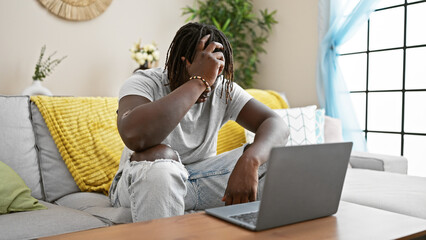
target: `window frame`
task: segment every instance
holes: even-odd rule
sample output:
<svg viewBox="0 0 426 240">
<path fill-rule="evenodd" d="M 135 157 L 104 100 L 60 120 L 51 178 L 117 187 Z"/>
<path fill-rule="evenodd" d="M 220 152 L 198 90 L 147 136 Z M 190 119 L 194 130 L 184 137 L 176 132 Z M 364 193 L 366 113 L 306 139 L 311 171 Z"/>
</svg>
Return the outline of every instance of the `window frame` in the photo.
<svg viewBox="0 0 426 240">
<path fill-rule="evenodd" d="M 368 133 L 399 134 L 401 139 L 401 156 L 404 156 L 404 135 L 422 136 L 426 136 L 426 133 L 418 132 L 405 132 L 405 103 L 406 93 L 413 92 L 426 92 L 426 89 L 406 89 L 406 55 L 407 49 L 412 49 L 426 47 L 426 44 L 407 46 L 407 10 L 409 6 L 417 4 L 426 3 L 426 0 L 409 3 L 405 0 L 403 4 L 394 5 L 377 9 L 374 12 L 384 11 L 400 7 L 404 7 L 404 34 L 403 45 L 402 47 L 384 48 L 370 50 L 370 18 L 367 23 L 367 47 L 366 51 L 360 51 L 338 54 L 338 56 L 345 56 L 359 54 L 366 54 L 366 75 L 365 90 L 361 90 L 349 91 L 350 94 L 354 94 L 365 93 L 365 118 L 363 123 L 359 123 L 365 125 L 361 128 L 364 133 L 364 137 L 368 142 Z M 393 50 L 403 50 L 403 58 L 402 65 L 403 63 L 402 74 L 402 89 L 386 90 L 369 90 L 370 54 L 372 53 L 388 51 L 392 51 Z M 393 92 L 401 93 L 402 97 L 401 122 L 401 131 L 388 131 L 370 130 L 368 127 L 368 115 L 369 93 L 388 93 Z"/>
</svg>

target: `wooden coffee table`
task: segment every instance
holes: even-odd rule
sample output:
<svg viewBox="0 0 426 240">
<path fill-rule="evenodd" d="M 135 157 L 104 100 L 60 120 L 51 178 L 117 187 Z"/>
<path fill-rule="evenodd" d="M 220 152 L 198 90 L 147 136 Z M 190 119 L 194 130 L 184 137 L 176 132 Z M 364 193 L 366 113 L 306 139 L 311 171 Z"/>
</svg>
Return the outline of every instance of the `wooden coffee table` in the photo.
<svg viewBox="0 0 426 240">
<path fill-rule="evenodd" d="M 338 213 L 332 216 L 304 222 L 258 232 L 253 232 L 215 218 L 204 213 L 198 213 L 137 223 L 126 224 L 66 234 L 43 238 L 42 239 L 159 239 L 274 239 L 357 239 L 412 239 L 426 235 L 426 220 L 403 215 L 341 201 Z"/>
</svg>

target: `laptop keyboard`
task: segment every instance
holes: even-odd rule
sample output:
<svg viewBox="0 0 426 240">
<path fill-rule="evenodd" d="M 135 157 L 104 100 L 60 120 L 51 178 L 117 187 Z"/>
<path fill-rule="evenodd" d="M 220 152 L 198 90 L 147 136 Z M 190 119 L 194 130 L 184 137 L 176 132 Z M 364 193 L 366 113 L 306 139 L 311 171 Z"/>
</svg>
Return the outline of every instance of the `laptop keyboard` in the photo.
<svg viewBox="0 0 426 240">
<path fill-rule="evenodd" d="M 243 222 L 253 225 L 256 225 L 257 220 L 258 212 L 249 212 L 251 213 L 247 213 L 236 215 L 230 216 L 230 218 L 236 219 Z"/>
</svg>

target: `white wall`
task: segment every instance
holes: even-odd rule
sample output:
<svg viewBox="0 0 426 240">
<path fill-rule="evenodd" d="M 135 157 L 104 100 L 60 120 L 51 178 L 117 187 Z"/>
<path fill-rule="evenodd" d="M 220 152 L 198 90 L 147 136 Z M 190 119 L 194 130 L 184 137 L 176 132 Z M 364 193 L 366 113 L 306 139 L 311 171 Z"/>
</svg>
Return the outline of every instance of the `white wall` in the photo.
<svg viewBox="0 0 426 240">
<path fill-rule="evenodd" d="M 41 46 L 46 43 L 48 53 L 58 50 L 57 56 L 69 55 L 43 83 L 47 87 L 56 95 L 91 96 L 117 96 L 119 87 L 137 66 L 130 56 L 128 50 L 139 37 L 143 43 L 157 42 L 161 52 L 160 66 L 164 64 L 167 49 L 175 33 L 184 23 L 185 17 L 181 16 L 182 7 L 193 4 L 193 0 L 114 0 L 106 11 L 100 16 L 89 21 L 81 22 L 69 21 L 56 17 L 35 0 L 0 0 L 0 94 L 9 95 L 21 94 L 22 90 L 31 84 L 31 79 Z M 256 9 L 268 8 L 270 10 L 277 9 L 278 24 L 274 26 L 274 31 L 266 47 L 268 54 L 262 56 L 256 87 L 285 92 L 292 106 L 300 106 L 317 103 L 315 89 L 315 65 L 317 46 L 317 0 L 296 1 L 292 0 L 254 0 Z"/>
<path fill-rule="evenodd" d="M 150 43 L 154 40 L 158 43 L 161 53 L 162 65 L 169 44 L 175 33 L 184 21 L 180 9 L 187 4 L 192 4 L 191 0 L 170 1 L 166 0 L 147 1 L 143 0 L 115 0 L 103 14 L 89 21 L 81 22 L 68 21 L 57 17 L 49 12 L 37 0 L 0 0 L 0 51 L 2 56 L 0 60 L 0 94 L 20 94 L 25 87 L 31 84 L 33 71 L 42 45 L 47 43 L 47 52 L 58 51 L 58 56 L 69 55 L 43 83 L 56 95 L 95 96 L 117 96 L 119 87 L 137 65 L 130 57 L 129 50 L 132 44 L 140 38 L 145 43 Z M 154 9 L 163 9 L 158 12 Z"/>
</svg>

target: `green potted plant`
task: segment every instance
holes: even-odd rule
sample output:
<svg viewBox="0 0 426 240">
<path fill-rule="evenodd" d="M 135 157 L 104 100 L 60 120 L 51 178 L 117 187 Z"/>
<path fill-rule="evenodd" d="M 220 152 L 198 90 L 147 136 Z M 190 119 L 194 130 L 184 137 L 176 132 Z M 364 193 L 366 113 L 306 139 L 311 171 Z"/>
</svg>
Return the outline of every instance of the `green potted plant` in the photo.
<svg viewBox="0 0 426 240">
<path fill-rule="evenodd" d="M 36 64 L 34 73 L 32 77 L 33 81 L 32 85 L 24 90 L 22 94 L 25 95 L 52 95 L 52 93 L 46 88 L 41 85 L 41 81 L 42 81 L 48 76 L 52 73 L 53 69 L 67 57 L 65 55 L 64 57 L 57 59 L 53 59 L 53 57 L 56 53 L 56 51 L 53 53 L 49 55 L 47 59 L 43 60 L 45 54 L 46 46 L 45 44 L 41 49 L 41 52 L 38 60 Z"/>
<path fill-rule="evenodd" d="M 193 7 L 188 6 L 183 9 L 183 15 L 189 15 L 187 22 L 195 19 L 201 23 L 214 25 L 227 36 L 232 46 L 235 67 L 234 80 L 244 88 L 249 88 L 253 87 L 254 81 L 254 75 L 258 72 L 257 68 L 259 61 L 259 53 L 266 53 L 264 46 L 272 30 L 272 26 L 277 23 L 275 18 L 276 10 L 270 12 L 266 9 L 260 11 L 260 16 L 256 15 L 253 10 L 252 0 L 196 0 Z"/>
</svg>

